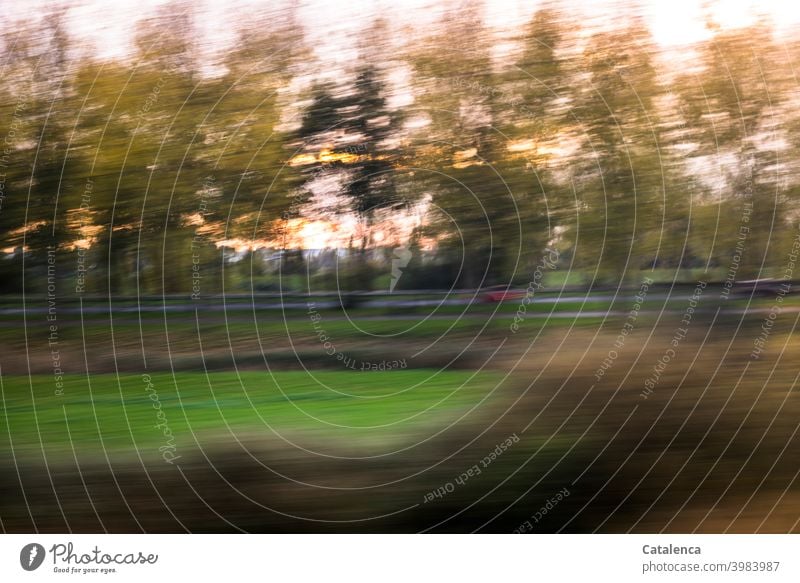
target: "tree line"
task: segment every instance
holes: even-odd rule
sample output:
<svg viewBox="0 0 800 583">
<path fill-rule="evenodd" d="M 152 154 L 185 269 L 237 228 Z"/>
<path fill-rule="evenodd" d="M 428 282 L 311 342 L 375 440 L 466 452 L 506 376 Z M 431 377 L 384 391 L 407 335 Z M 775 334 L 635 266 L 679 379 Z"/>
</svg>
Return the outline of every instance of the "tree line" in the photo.
<svg viewBox="0 0 800 583">
<path fill-rule="evenodd" d="M 780 276 L 798 232 L 798 110 L 794 64 L 800 48 L 795 40 L 775 39 L 766 23 L 715 32 L 709 39 L 682 51 L 662 51 L 636 15 L 612 29 L 585 32 L 554 4 L 546 4 L 509 40 L 515 49 L 497 57 L 497 37 L 484 26 L 478 3 L 468 4 L 399 47 L 389 45 L 389 24 L 378 19 L 361 32 L 359 56 L 341 76 L 322 75 L 295 15 L 245 24 L 212 75 L 200 55 L 189 4 L 173 3 L 137 26 L 134 55 L 128 60 L 101 60 L 90 54 L 76 56 L 65 31 L 64 14 L 56 11 L 36 25 L 5 31 L 0 96 L 0 292 L 44 291 L 51 255 L 62 294 L 211 293 L 247 291 L 258 285 L 331 286 L 370 290 L 392 253 L 385 225 L 421 217 L 405 236 L 411 259 L 401 287 L 469 287 L 526 282 L 545 249 L 558 250 L 560 272 L 583 284 L 642 280 L 642 271 L 667 279 L 690 279 L 698 270 L 720 279 Z M 301 251 L 287 242 L 303 220 L 323 219 L 332 224 L 345 215 L 354 218 L 346 253 L 334 262 L 341 279 L 311 269 Z M 258 241 L 271 248 L 279 270 L 270 272 L 246 244 Z M 235 256 L 232 245 L 246 248 Z"/>
</svg>

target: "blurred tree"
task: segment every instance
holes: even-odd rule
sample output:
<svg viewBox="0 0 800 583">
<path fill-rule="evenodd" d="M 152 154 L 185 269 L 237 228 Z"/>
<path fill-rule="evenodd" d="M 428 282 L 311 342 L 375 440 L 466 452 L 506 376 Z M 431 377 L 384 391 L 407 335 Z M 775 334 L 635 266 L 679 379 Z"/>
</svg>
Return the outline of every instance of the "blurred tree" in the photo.
<svg viewBox="0 0 800 583">
<path fill-rule="evenodd" d="M 205 78 L 198 73 L 189 6 L 184 3 L 168 4 L 159 15 L 140 24 L 136 65 L 133 70 L 121 63 L 85 62 L 77 78 L 86 100 L 82 118 L 82 136 L 94 186 L 91 203 L 92 223 L 100 227 L 92 247 L 105 255 L 97 261 L 105 276 L 92 278 L 94 285 L 105 280 L 112 294 L 138 291 L 152 293 L 185 293 L 194 289 L 193 264 L 202 265 L 201 293 L 216 293 L 222 290 L 223 253 L 216 243 L 236 238 L 248 241 L 273 235 L 273 223 L 288 204 L 282 172 L 287 157 L 282 136 L 276 129 L 281 115 L 276 92 L 286 85 L 297 35 L 242 31 L 242 40 L 224 61 L 225 74 Z"/>
<path fill-rule="evenodd" d="M 30 290 L 43 290 L 50 283 L 64 276 L 64 263 L 60 259 L 75 239 L 68 226 L 67 219 L 78 161 L 69 154 L 74 111 L 76 103 L 67 56 L 68 44 L 63 21 L 63 10 L 50 12 L 37 26 L 16 31 L 13 55 L 8 61 L 0 125 L 3 139 L 0 149 L 2 156 L 3 204 L 0 214 L 1 247 L 15 252 L 0 263 L 4 276 L 3 288 L 19 292 L 24 288 Z"/>
<path fill-rule="evenodd" d="M 784 209 L 785 178 L 781 177 L 777 147 L 785 136 L 776 113 L 780 104 L 790 97 L 794 81 L 791 69 L 772 38 L 772 31 L 762 22 L 747 28 L 719 31 L 700 47 L 700 69 L 677 77 L 675 85 L 688 126 L 686 141 L 693 148 L 690 160 L 705 181 L 708 194 L 693 222 L 692 246 L 708 265 L 721 267 L 725 272 L 736 263 L 736 280 L 768 275 L 762 266 L 780 263 L 776 256 L 770 256 L 770 250 L 783 236 L 783 227 L 788 216 Z M 741 262 L 733 261 L 742 228 L 749 229 L 744 240 L 744 253 Z"/>
<path fill-rule="evenodd" d="M 652 257 L 654 250 L 644 246 L 654 241 L 647 235 L 660 229 L 665 211 L 664 178 L 667 170 L 662 164 L 659 112 L 655 104 L 660 88 L 652 58 L 654 48 L 649 33 L 644 24 L 635 20 L 624 29 L 598 33 L 592 37 L 584 53 L 584 67 L 587 75 L 576 100 L 575 110 L 584 138 L 580 153 L 581 172 L 577 175 L 579 210 L 571 232 L 575 249 L 576 266 L 591 272 L 594 280 L 608 284 L 620 282 L 630 273 L 640 270 L 644 258 Z"/>
<path fill-rule="evenodd" d="M 380 71 L 376 65 L 367 62 L 356 70 L 352 88 L 337 87 L 329 83 L 318 83 L 312 89 L 310 106 L 304 112 L 301 124 L 296 134 L 298 149 L 308 157 L 301 166 L 304 177 L 303 187 L 309 195 L 321 180 L 335 180 L 337 185 L 327 188 L 327 212 L 336 212 L 336 203 L 331 199 L 340 194 L 347 200 L 343 212 L 353 212 L 359 220 L 360 229 L 356 236 L 360 240 L 354 285 L 360 289 L 368 289 L 371 285 L 372 277 L 367 254 L 375 221 L 381 212 L 406 206 L 409 202 L 397 194 L 396 171 L 401 163 L 401 152 L 397 138 L 401 120 L 400 113 L 387 105 L 386 86 Z"/>
<path fill-rule="evenodd" d="M 285 217 L 294 214 L 303 198 L 299 190 L 300 178 L 287 164 L 292 155 L 288 142 L 292 134 L 281 128 L 283 111 L 287 105 L 281 98 L 282 91 L 290 84 L 296 63 L 308 57 L 294 11 L 262 14 L 237 32 L 238 40 L 222 61 L 226 73 L 207 82 L 208 99 L 205 117 L 201 120 L 203 145 L 198 154 L 211 177 L 218 198 L 205 219 L 203 243 L 210 254 L 216 241 L 238 239 L 254 245 L 264 241 L 278 242 L 284 237 Z M 259 271 L 258 254 L 250 253 L 245 261 L 250 273 L 240 284 L 230 283 L 249 289 L 249 280 Z M 226 263 L 218 260 L 218 265 L 225 269 Z M 271 25 L 265 28 L 263 22 L 268 19 Z M 226 273 L 226 281 L 230 281 L 232 273 Z"/>
<path fill-rule="evenodd" d="M 483 3 L 471 0 L 448 12 L 433 36 L 400 54 L 385 21 L 377 20 L 362 33 L 359 62 L 344 83 L 320 82 L 312 87 L 296 129 L 289 118 L 297 106 L 291 86 L 308 75 L 310 57 L 293 10 L 252 16 L 223 58 L 210 64 L 193 25 L 192 5 L 186 0 L 174 0 L 138 26 L 133 63 L 96 60 L 87 54 L 75 64 L 58 9 L 30 28 L 4 33 L 6 52 L 0 96 L 0 249 L 0 290 L 21 292 L 23 276 L 30 289 L 43 287 L 49 247 L 60 256 L 88 246 L 87 292 L 190 292 L 192 268 L 199 253 L 205 293 L 231 286 L 245 290 L 249 275 L 260 273 L 258 254 L 247 254 L 247 265 L 235 263 L 223 248 L 250 249 L 292 239 L 302 213 L 355 215 L 361 224 L 351 241 L 355 263 L 353 287 L 369 288 L 373 281 L 368 262 L 377 226 L 400 216 L 397 210 L 425 199 L 431 211 L 415 236 L 438 245 L 438 259 L 427 256 L 425 265 L 467 287 L 526 280 L 547 245 L 553 245 L 598 279 L 611 284 L 644 268 L 712 267 L 727 272 L 741 243 L 741 227 L 749 228 L 737 280 L 780 273 L 796 222 L 798 127 L 792 56 L 799 53 L 796 46 L 778 46 L 767 24 L 720 31 L 696 47 L 698 58 L 659 76 L 657 54 L 645 26 L 634 16 L 624 25 L 584 37 L 555 2 L 545 2 L 512 40 L 517 52 L 497 52 L 498 37 L 483 24 Z M 393 88 L 404 83 L 403 72 L 410 72 L 411 89 L 402 88 L 399 103 L 413 91 L 414 109 L 393 106 Z M 74 276 L 76 260 L 58 262 L 58 277 Z M 417 238 L 414 254 L 424 254 Z"/>
<path fill-rule="evenodd" d="M 414 47 L 409 53 L 417 91 L 416 104 L 425 123 L 417 132 L 413 142 L 416 171 L 415 177 L 432 196 L 432 214 L 424 234 L 436 238 L 441 257 L 450 257 L 460 269 L 459 281 L 449 284 L 474 287 L 512 280 L 523 259 L 521 204 L 523 186 L 520 181 L 525 163 L 509 161 L 506 150 L 507 142 L 498 126 L 501 118 L 509 119 L 508 110 L 514 106 L 506 102 L 498 86 L 500 79 L 494 69 L 491 56 L 491 38 L 482 21 L 479 2 L 470 2 L 447 14 L 437 34 Z"/>
<path fill-rule="evenodd" d="M 116 294 L 137 292 L 150 293 L 185 291 L 191 287 L 191 264 L 188 257 L 191 236 L 183 226 L 183 216 L 197 211 L 203 171 L 196 162 L 193 150 L 198 118 L 202 118 L 204 94 L 197 81 L 193 66 L 189 8 L 184 2 L 164 5 L 156 16 L 141 23 L 136 38 L 136 61 L 133 67 L 121 62 L 104 63 L 86 59 L 77 75 L 77 89 L 84 99 L 79 128 L 91 189 L 88 204 L 92 225 L 96 227 L 92 242 L 92 257 L 97 267 L 88 279 L 88 290 Z M 187 265 L 186 271 L 179 269 L 178 265 Z"/>
<path fill-rule="evenodd" d="M 26 224 L 26 208 L 27 189 L 30 177 L 30 150 L 24 146 L 32 137 L 29 127 L 30 85 L 28 66 L 35 66 L 35 60 L 27 58 L 24 42 L 31 40 L 28 32 L 18 29 L 12 34 L 6 31 L 3 36 L 3 44 L 8 48 L 8 57 L 1 67 L 4 83 L 0 83 L 0 249 L 2 253 L 0 260 L 0 291 L 7 293 L 20 293 L 22 283 L 22 232 Z"/>
<path fill-rule="evenodd" d="M 527 269 L 530 274 L 540 259 L 546 244 L 566 251 L 561 232 L 565 226 L 571 224 L 576 211 L 571 179 L 576 170 L 572 167 L 575 161 L 569 152 L 580 139 L 575 133 L 576 125 L 572 109 L 575 99 L 573 91 L 576 74 L 568 56 L 575 53 L 576 41 L 568 29 L 563 9 L 555 2 L 546 2 L 537 10 L 532 19 L 523 29 L 519 40 L 522 50 L 514 65 L 505 72 L 502 79 L 505 95 L 512 95 L 510 114 L 502 125 L 504 135 L 509 141 L 510 158 L 516 163 L 524 163 L 525 173 L 515 172 L 511 175 L 520 183 L 517 188 L 525 201 L 523 232 L 525 246 L 528 251 L 526 259 Z"/>
</svg>

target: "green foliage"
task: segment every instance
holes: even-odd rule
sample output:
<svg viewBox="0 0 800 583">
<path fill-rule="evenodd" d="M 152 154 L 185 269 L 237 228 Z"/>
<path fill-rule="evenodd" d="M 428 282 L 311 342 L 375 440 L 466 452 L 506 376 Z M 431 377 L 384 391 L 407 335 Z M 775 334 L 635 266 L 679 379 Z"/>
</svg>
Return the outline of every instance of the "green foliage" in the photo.
<svg viewBox="0 0 800 583">
<path fill-rule="evenodd" d="M 744 225 L 749 229 L 737 279 L 779 273 L 796 223 L 798 126 L 792 58 L 797 47 L 778 46 L 766 24 L 718 32 L 696 47 L 697 59 L 685 68 L 666 64 L 642 22 L 632 17 L 625 25 L 585 35 L 554 2 L 545 3 L 513 36 L 514 48 L 501 58 L 476 2 L 447 13 L 433 35 L 401 51 L 388 46 L 386 24 L 379 21 L 361 35 L 361 59 L 335 82 L 314 76 L 294 15 L 265 26 L 255 19 L 238 31 L 238 42 L 217 62 L 218 74 L 204 74 L 189 2 L 170 2 L 140 24 L 131 61 L 98 61 L 85 54 L 73 62 L 61 11 L 7 38 L 8 52 L 0 94 L 0 250 L 0 291 L 43 291 L 49 251 L 55 251 L 60 292 L 76 285 L 79 248 L 86 266 L 85 293 L 191 293 L 193 266 L 202 266 L 202 294 L 249 289 L 254 277 L 262 289 L 276 285 L 257 253 L 238 266 L 229 245 L 252 250 L 252 242 L 285 248 L 296 218 L 338 221 L 347 213 L 358 217 L 348 259 L 341 262 L 341 280 L 347 288 L 368 289 L 385 278 L 392 253 L 380 253 L 376 229 L 424 201 L 427 211 L 412 239 L 416 249 L 401 286 L 477 286 L 527 280 L 548 246 L 592 281 L 611 283 L 630 280 L 642 269 L 729 269 Z M 296 253 L 283 254 L 286 277 L 301 277 L 307 268 Z M 401 95 L 414 105 L 392 105 L 397 71 L 411 73 Z M 318 286 L 329 274 L 310 274 Z"/>
</svg>

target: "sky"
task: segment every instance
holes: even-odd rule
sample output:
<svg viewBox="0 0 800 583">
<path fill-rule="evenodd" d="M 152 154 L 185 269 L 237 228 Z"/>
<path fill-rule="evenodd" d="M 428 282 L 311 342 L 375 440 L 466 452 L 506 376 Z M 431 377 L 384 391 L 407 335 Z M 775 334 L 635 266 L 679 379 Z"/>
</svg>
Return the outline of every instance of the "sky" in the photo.
<svg viewBox="0 0 800 583">
<path fill-rule="evenodd" d="M 448 7 L 459 7 L 465 0 L 301 0 L 295 3 L 309 42 L 322 58 L 347 60 L 358 55 L 352 47 L 352 37 L 377 14 L 386 17 L 396 30 L 421 30 L 437 21 Z M 665 47 L 681 47 L 708 37 L 705 21 L 708 15 L 723 28 L 746 26 L 763 14 L 773 25 L 778 35 L 784 34 L 800 25 L 800 2 L 792 0 L 641 0 L 645 18 L 657 43 Z M 70 33 L 100 57 L 121 58 L 130 53 L 132 32 L 137 21 L 154 12 L 165 0 L 76 0 L 64 2 L 69 8 Z M 196 0 L 193 4 L 201 15 L 196 25 L 210 51 L 224 51 L 235 39 L 234 31 L 238 22 L 250 19 L 262 9 L 290 3 L 282 0 Z M 485 21 L 500 34 L 528 22 L 541 0 L 485 0 Z M 582 20 L 600 23 L 617 21 L 631 10 L 631 3 L 623 0 L 565 0 L 558 4 Z M 31 0 L 19 1 L 1 0 L 0 5 L 0 21 L 7 30 L 12 29 L 15 21 L 36 16 L 48 8 L 63 3 L 56 0 Z"/>
</svg>

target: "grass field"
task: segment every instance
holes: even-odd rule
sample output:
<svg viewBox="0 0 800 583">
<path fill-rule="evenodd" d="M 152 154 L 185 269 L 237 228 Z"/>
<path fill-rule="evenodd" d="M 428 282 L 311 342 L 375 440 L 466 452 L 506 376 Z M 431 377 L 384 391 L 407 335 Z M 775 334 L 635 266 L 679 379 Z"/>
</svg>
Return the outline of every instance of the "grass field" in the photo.
<svg viewBox="0 0 800 583">
<path fill-rule="evenodd" d="M 55 395 L 53 376 L 2 377 L 3 414 L 0 418 L 0 447 L 19 457 L 46 455 L 56 457 L 87 456 L 96 459 L 105 450 L 116 457 L 127 454 L 156 459 L 160 457 L 158 448 L 170 441 L 164 430 L 171 432 L 176 451 L 187 445 L 202 445 L 204 439 L 213 438 L 217 443 L 234 442 L 234 434 L 262 434 L 266 440 L 304 436 L 317 442 L 363 439 L 363 443 L 384 447 L 388 442 L 403 442 L 403 435 L 419 435 L 445 427 L 490 400 L 500 378 L 496 373 L 421 369 L 384 372 L 351 372 L 201 373 L 134 375 L 92 375 L 90 379 L 70 376 L 63 386 L 63 396 Z"/>
<path fill-rule="evenodd" d="M 666 353 L 688 306 L 686 293 L 672 298 L 650 295 L 624 343 L 619 336 L 633 304 L 631 296 L 529 305 L 516 333 L 510 331 L 519 302 L 442 307 L 434 312 L 425 307 L 302 310 L 204 310 L 132 311 L 76 313 L 59 303 L 55 346 L 50 344 L 52 322 L 42 313 L 1 315 L 0 324 L 0 454 L 5 470 L 0 476 L 0 519 L 7 530 L 94 531 L 212 532 L 237 528 L 261 532 L 470 530 L 486 523 L 486 529 L 509 533 L 565 486 L 571 496 L 536 529 L 579 532 L 670 529 L 755 530 L 763 517 L 775 513 L 769 531 L 792 530 L 798 502 L 793 465 L 784 460 L 797 442 L 795 309 L 784 309 L 771 328 L 768 351 L 756 362 L 749 357 L 773 301 L 762 297 L 750 304 L 757 312 L 743 316 L 744 300 L 718 301 L 718 293 L 705 293 L 688 331 L 652 394 L 642 397 L 643 384 Z M 425 501 L 430 492 L 461 479 L 463 483 L 434 504 Z M 361 362 L 401 361 L 406 367 L 361 371 Z M 488 456 L 513 435 L 519 441 L 485 467 Z M 54 378 L 53 348 L 63 371 L 63 387 Z M 614 349 L 616 358 L 598 381 L 598 371 Z M 477 464 L 482 473 L 464 481 L 463 475 Z M 689 499 L 685 512 L 675 504 Z"/>
</svg>

